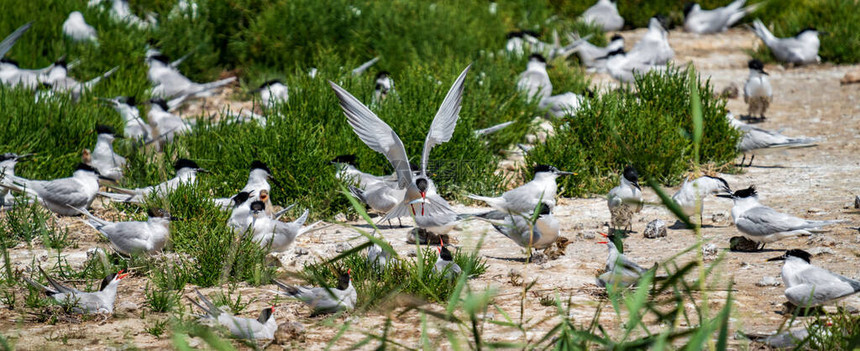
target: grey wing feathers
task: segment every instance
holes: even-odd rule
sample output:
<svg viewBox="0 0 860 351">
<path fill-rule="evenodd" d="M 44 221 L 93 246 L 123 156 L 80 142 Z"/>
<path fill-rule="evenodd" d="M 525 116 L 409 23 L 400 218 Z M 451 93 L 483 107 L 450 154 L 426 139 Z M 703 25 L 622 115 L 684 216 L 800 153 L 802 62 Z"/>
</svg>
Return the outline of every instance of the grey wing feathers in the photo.
<svg viewBox="0 0 860 351">
<path fill-rule="evenodd" d="M 340 101 L 340 105 L 350 125 L 362 141 L 373 150 L 385 155 L 397 172 L 399 188 L 403 188 L 411 183 L 411 171 L 405 149 L 402 142 L 394 131 L 383 121 L 352 95 L 336 84 L 330 81 L 332 87 Z"/>
<path fill-rule="evenodd" d="M 291 209 L 297 205 L 295 204 L 291 204 L 291 205 L 275 213 L 274 212 L 273 218 L 274 220 L 278 220 L 279 219 L 287 212 Z"/>
<path fill-rule="evenodd" d="M 795 230 L 813 228 L 821 225 L 806 220 L 773 210 L 772 208 L 761 206 L 747 210 L 738 220 L 736 224 L 738 228 L 747 233 L 755 235 L 756 234 L 764 235 Z"/>
<path fill-rule="evenodd" d="M 2 58 L 14 45 L 19 38 L 28 30 L 29 30 L 33 23 L 32 21 L 31 21 L 18 28 L 12 33 L 7 36 L 0 44 L 0 58 Z"/>
<path fill-rule="evenodd" d="M 368 202 L 367 201 L 364 195 L 364 191 L 352 185 L 349 185 L 349 190 L 352 195 L 362 203 L 366 204 Z"/>
<path fill-rule="evenodd" d="M 39 270 L 43 276 L 47 279 L 50 285 L 60 293 L 65 293 L 69 294 L 78 293 L 79 291 L 75 289 L 66 286 L 60 283 L 48 275 L 43 271 L 41 267 L 39 267 Z"/>
<path fill-rule="evenodd" d="M 422 174 L 427 174 L 427 166 L 430 150 L 435 146 L 450 140 L 453 135 L 459 115 L 460 110 L 465 78 L 471 67 L 470 63 L 462 72 L 452 85 L 435 116 L 425 141 L 421 162 Z"/>
<path fill-rule="evenodd" d="M 198 303 L 197 303 L 192 300 L 196 305 L 205 311 L 211 316 L 216 317 L 221 313 L 221 310 L 210 301 L 197 289 L 195 288 L 195 292 L 200 300 L 206 305 L 206 307 L 202 306 Z"/>
</svg>

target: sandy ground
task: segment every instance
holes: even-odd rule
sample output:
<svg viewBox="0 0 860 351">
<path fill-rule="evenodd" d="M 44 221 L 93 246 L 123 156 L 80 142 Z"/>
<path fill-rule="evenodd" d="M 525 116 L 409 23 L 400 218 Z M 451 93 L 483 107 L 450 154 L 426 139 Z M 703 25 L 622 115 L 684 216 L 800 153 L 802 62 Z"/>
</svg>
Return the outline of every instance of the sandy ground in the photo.
<svg viewBox="0 0 860 351">
<path fill-rule="evenodd" d="M 779 130 L 788 135 L 823 138 L 818 147 L 758 155 L 754 165 L 740 174 L 722 174 L 734 189 L 756 184 L 762 202 L 779 210 L 810 219 L 842 219 L 848 222 L 823 235 L 786 240 L 772 244 L 762 253 L 727 252 L 729 238 L 739 234 L 731 222 L 731 201 L 712 197 L 706 201 L 704 237 L 725 253 L 725 259 L 711 278 L 722 287 L 731 279 L 735 284 L 732 330 L 773 332 L 783 320 L 783 286 L 760 287 L 755 284 L 766 277 L 779 279 L 781 264 L 764 262 L 788 248 L 802 248 L 816 253 L 813 263 L 855 279 L 860 277 L 860 232 L 848 228 L 860 224 L 857 210 L 853 210 L 853 198 L 860 193 L 860 101 L 860 85 L 839 85 L 840 78 L 859 67 L 825 65 L 787 69 L 771 65 L 767 66 L 774 89 L 774 100 L 763 128 Z M 606 249 L 593 235 L 604 228 L 610 217 L 602 194 L 589 198 L 559 200 L 555 215 L 562 223 L 563 235 L 573 240 L 564 257 L 546 263 L 525 265 L 523 250 L 484 223 L 463 223 L 452 233 L 461 249 L 470 250 L 482 235 L 488 235 L 481 252 L 490 267 L 484 275 L 469 282 L 474 289 L 493 287 L 499 292 L 494 302 L 515 320 L 519 320 L 521 286 L 514 286 L 509 273 L 519 273 L 524 281 L 538 281 L 525 300 L 526 317 L 535 321 L 557 314 L 554 308 L 540 305 L 540 297 L 557 293 L 575 303 L 570 316 L 576 324 L 588 324 L 602 300 L 596 296 L 595 276 L 605 263 Z M 146 349 L 164 349 L 171 343 L 168 336 L 157 338 L 143 331 L 168 315 L 148 312 L 144 307 L 145 278 L 133 277 L 121 283 L 116 315 L 108 319 L 75 323 L 61 322 L 54 325 L 33 322 L 26 310 L 0 311 L 0 330 L 22 350 L 67 348 L 92 350 L 131 345 Z M 745 51 L 759 44 L 752 34 L 741 29 L 723 34 L 703 37 L 676 31 L 669 34 L 679 62 L 692 62 L 702 74 L 709 75 L 717 91 L 733 83 L 741 89 L 747 74 Z M 284 348 L 321 349 L 343 323 L 354 324 L 332 348 L 341 350 L 364 338 L 363 332 L 380 333 L 386 313 L 374 310 L 361 318 L 345 315 L 333 320 L 309 316 L 309 310 L 295 301 L 280 301 L 274 316 L 280 321 L 299 321 L 305 328 L 305 342 L 289 341 Z M 659 218 L 671 225 L 674 217 L 660 207 L 648 206 L 635 218 L 634 233 L 624 242 L 628 257 L 646 267 L 666 259 L 697 241 L 691 230 L 669 229 L 668 237 L 647 240 L 641 235 L 647 222 Z M 286 270 L 294 270 L 317 257 L 330 257 L 339 243 L 361 244 L 354 229 L 336 226 L 299 239 L 295 247 L 278 256 Z M 60 223 L 68 226 L 78 248 L 66 252 L 71 263 L 84 261 L 86 249 L 96 246 L 106 247 L 94 231 L 75 219 L 63 218 Z M 392 337 L 406 346 L 417 347 L 420 334 L 418 315 L 413 312 L 394 318 Z M 10 251 L 16 268 L 28 267 L 33 261 L 49 262 L 49 253 L 38 244 L 30 248 L 19 246 Z M 273 302 L 272 286 L 252 288 L 239 286 L 241 294 L 259 299 L 246 309 L 246 315 L 256 317 L 258 311 Z M 484 323 L 485 340 L 522 342 L 524 335 L 511 328 Z M 409 228 L 392 228 L 381 232 L 402 256 L 415 249 L 404 241 Z M 608 330 L 616 330 L 621 323 L 608 306 L 599 320 Z M 547 332 L 558 319 L 534 326 L 525 337 L 535 340 Z M 741 98 L 728 101 L 729 110 L 745 114 L 746 106 Z M 642 34 L 643 30 L 624 33 L 630 47 Z M 595 85 L 614 85 L 610 77 L 600 75 L 594 78 Z M 841 304 L 860 308 L 860 296 L 844 299 Z M 460 212 L 479 212 L 487 209 L 455 205 Z M 501 313 L 489 312 L 484 320 L 503 320 Z M 711 300 L 723 300 L 726 292 L 710 292 Z M 652 191 L 645 189 L 646 201 L 658 201 Z M 746 349 L 747 341 L 732 340 L 733 346 Z M 681 263 L 695 259 L 694 252 L 680 258 Z M 297 246 L 311 252 L 307 255 L 296 255 Z M 275 344 L 268 349 L 281 349 Z"/>
</svg>

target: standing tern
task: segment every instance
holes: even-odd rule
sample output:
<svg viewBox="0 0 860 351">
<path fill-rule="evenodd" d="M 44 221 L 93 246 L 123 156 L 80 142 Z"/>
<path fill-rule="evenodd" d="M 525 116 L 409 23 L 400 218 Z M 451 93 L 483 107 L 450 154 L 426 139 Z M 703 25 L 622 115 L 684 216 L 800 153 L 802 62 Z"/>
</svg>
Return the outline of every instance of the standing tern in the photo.
<svg viewBox="0 0 860 351">
<path fill-rule="evenodd" d="M 632 231 L 632 219 L 635 213 L 639 213 L 643 206 L 642 192 L 638 182 L 638 174 L 633 166 L 626 166 L 620 178 L 620 184 L 614 188 L 610 190 L 607 199 L 607 203 L 611 216 L 611 227 L 614 229 L 623 228 L 627 231 Z"/>
<path fill-rule="evenodd" d="M 698 3 L 687 3 L 684 7 L 684 29 L 688 32 L 700 34 L 710 34 L 724 32 L 730 27 L 739 21 L 748 14 L 756 10 L 762 3 L 757 3 L 743 8 L 746 0 L 736 0 L 729 5 L 711 10 L 703 10 Z"/>
<path fill-rule="evenodd" d="M 97 34 L 95 28 L 87 24 L 81 12 L 77 11 L 73 11 L 69 15 L 62 27 L 64 35 L 75 41 L 81 42 L 82 41 L 89 41 L 97 44 Z"/>
<path fill-rule="evenodd" d="M 753 59 L 748 62 L 750 74 L 744 86 L 744 102 L 748 104 L 748 114 L 752 119 L 757 115 L 762 120 L 766 119 L 764 115 L 772 99 L 772 88 L 768 78 L 768 73 L 764 71 L 763 63 L 757 59 Z"/>
<path fill-rule="evenodd" d="M 273 339 L 278 326 L 277 322 L 273 316 L 274 306 L 263 309 L 257 319 L 239 317 L 235 316 L 228 312 L 221 309 L 210 301 L 200 291 L 195 288 L 194 290 L 202 304 L 188 297 L 191 302 L 207 314 L 202 319 L 212 320 L 225 327 L 237 338 L 253 340 L 262 339 Z"/>
<path fill-rule="evenodd" d="M 813 265 L 810 263 L 811 254 L 805 251 L 797 249 L 793 249 L 788 251 L 783 255 L 769 259 L 768 261 L 784 260 L 781 275 L 786 288 L 784 293 L 789 302 L 796 306 L 805 308 L 821 306 L 847 297 L 860 292 L 860 281 L 848 278 Z"/>
<path fill-rule="evenodd" d="M 586 10 L 580 17 L 583 22 L 591 23 L 600 27 L 606 32 L 621 30 L 624 24 L 624 20 L 618 11 L 616 2 L 612 0 L 598 0 L 596 4 Z"/>
<path fill-rule="evenodd" d="M 485 202 L 490 206 L 500 211 L 514 214 L 533 213 L 540 203 L 546 203 L 551 211 L 555 206 L 557 190 L 557 186 L 556 177 L 568 175 L 575 175 L 575 173 L 561 171 L 552 166 L 544 165 L 537 165 L 533 168 L 534 176 L 533 180 L 521 186 L 503 193 L 501 197 L 486 197 L 470 194 L 469 198 Z"/>
<path fill-rule="evenodd" d="M 66 286 L 49 276 L 39 266 L 39 270 L 49 283 L 50 287 L 47 287 L 26 277 L 22 277 L 26 282 L 38 290 L 45 293 L 49 297 L 60 303 L 70 305 L 72 312 L 76 313 L 95 314 L 113 314 L 114 306 L 119 282 L 126 277 L 128 273 L 123 274 L 123 270 L 108 275 L 102 281 L 99 290 L 95 292 L 84 292 L 74 288 Z"/>
<path fill-rule="evenodd" d="M 406 194 L 402 201 L 382 219 L 385 220 L 419 214 L 428 216 L 445 215 L 454 213 L 449 204 L 436 193 L 434 184 L 427 174 L 430 152 L 433 147 L 450 140 L 453 135 L 460 110 L 465 77 L 471 66 L 470 64 L 460 75 L 451 87 L 433 121 L 425 141 L 421 161 L 421 173 L 414 177 L 402 141 L 391 128 L 351 94 L 333 82 L 329 82 L 339 99 L 342 108 L 352 128 L 362 141 L 372 149 L 385 155 L 397 173 L 398 188 L 406 188 Z M 420 204 L 420 211 L 415 211 L 414 204 Z"/>
<path fill-rule="evenodd" d="M 186 159 L 178 159 L 174 165 L 176 173 L 174 177 L 166 181 L 156 185 L 141 188 L 127 189 L 116 187 L 110 187 L 118 193 L 104 192 L 98 192 L 98 195 L 106 197 L 114 201 L 122 202 L 143 203 L 149 195 L 155 193 L 162 197 L 176 189 L 179 185 L 184 184 L 189 185 L 195 183 L 197 172 L 209 172 L 199 167 L 194 161 Z"/>
<path fill-rule="evenodd" d="M 716 195 L 720 197 L 733 198 L 734 204 L 731 212 L 735 225 L 744 237 L 761 245 L 758 249 L 763 249 L 765 245 L 782 239 L 803 235 L 824 232 L 823 227 L 842 222 L 842 220 L 807 220 L 776 211 L 769 207 L 762 205 L 758 200 L 757 192 L 753 185 L 748 188 L 739 190 L 730 195 Z"/>
<path fill-rule="evenodd" d="M 541 54 L 532 54 L 529 58 L 526 70 L 520 74 L 517 84 L 517 90 L 523 92 L 528 99 L 535 99 L 539 101 L 551 96 L 553 88 L 550 79 L 546 70 L 547 64 L 546 60 Z"/>
<path fill-rule="evenodd" d="M 160 252 L 167 243 L 169 236 L 170 221 L 177 219 L 165 211 L 157 208 L 151 208 L 148 213 L 149 217 L 146 221 L 111 222 L 94 216 L 88 210 L 73 208 L 87 217 L 86 223 L 101 233 L 111 242 L 111 246 L 123 255 L 144 254 L 154 254 Z"/>
<path fill-rule="evenodd" d="M 774 57 L 781 62 L 793 64 L 806 64 L 817 63 L 822 60 L 818 55 L 820 45 L 819 32 L 813 28 L 808 28 L 803 30 L 793 37 L 785 38 L 777 38 L 767 29 L 761 21 L 757 19 L 753 23 L 753 28 L 755 33 L 770 49 Z"/>
<path fill-rule="evenodd" d="M 90 166 L 82 163 L 77 166 L 72 177 L 63 178 L 52 180 L 32 180 L 16 177 L 11 181 L 0 182 L 0 187 L 4 187 L 14 191 L 23 193 L 36 199 L 52 212 L 62 216 L 75 216 L 79 214 L 78 210 L 70 208 L 85 209 L 90 206 L 99 190 L 99 178 L 106 179 Z"/>
<path fill-rule="evenodd" d="M 113 149 L 112 144 L 116 137 L 113 128 L 105 125 L 96 125 L 97 139 L 96 144 L 90 156 L 90 165 L 98 171 L 102 175 L 117 181 L 123 179 L 123 172 L 126 162 L 125 158 L 115 153 Z"/>
<path fill-rule="evenodd" d="M 15 176 L 15 166 L 20 159 L 30 156 L 29 154 L 24 155 L 20 155 L 12 153 L 0 154 L 0 183 L 13 181 L 15 179 L 20 179 Z M 0 187 L 0 209 L 13 205 L 16 200 L 15 198 L 8 188 Z"/>
<path fill-rule="evenodd" d="M 702 224 L 703 204 L 706 196 L 723 192 L 731 194 L 731 190 L 727 181 L 719 177 L 703 176 L 692 180 L 686 179 L 679 190 L 672 196 L 672 200 L 679 205 L 684 213 L 688 216 L 697 216 L 699 219 L 699 224 Z"/>
<path fill-rule="evenodd" d="M 453 279 L 459 276 L 462 272 L 461 267 L 455 262 L 452 254 L 448 248 L 444 244 L 444 243 L 440 237 L 440 245 L 437 249 L 439 253 L 436 263 L 434 264 L 433 271 L 438 274 L 443 274 L 446 279 Z"/>
<path fill-rule="evenodd" d="M 297 299 L 311 307 L 314 315 L 338 312 L 343 310 L 350 311 L 354 309 L 357 301 L 357 293 L 352 283 L 349 269 L 347 272 L 339 274 L 338 279 L 338 283 L 336 287 L 314 287 L 292 286 L 276 280 L 273 282 L 284 291 L 280 293 Z"/>
<path fill-rule="evenodd" d="M 524 248 L 545 249 L 551 246 L 557 239 L 560 232 L 560 224 L 553 216 L 549 204 L 542 202 L 539 209 L 538 216 L 532 222 L 533 215 L 530 213 L 511 213 L 499 211 L 492 211 L 488 213 L 482 214 L 477 217 L 491 223 L 498 232 L 512 240 L 518 245 Z"/>
<path fill-rule="evenodd" d="M 743 158 L 740 165 L 742 166 L 745 160 L 747 153 L 751 153 L 751 159 L 748 166 L 751 165 L 756 154 L 771 150 L 811 147 L 817 145 L 819 139 L 815 138 L 797 137 L 789 137 L 781 134 L 775 131 L 771 131 L 751 126 L 735 119 L 730 112 L 727 116 L 731 125 L 743 134 L 737 144 L 737 150 L 743 153 Z"/>
</svg>

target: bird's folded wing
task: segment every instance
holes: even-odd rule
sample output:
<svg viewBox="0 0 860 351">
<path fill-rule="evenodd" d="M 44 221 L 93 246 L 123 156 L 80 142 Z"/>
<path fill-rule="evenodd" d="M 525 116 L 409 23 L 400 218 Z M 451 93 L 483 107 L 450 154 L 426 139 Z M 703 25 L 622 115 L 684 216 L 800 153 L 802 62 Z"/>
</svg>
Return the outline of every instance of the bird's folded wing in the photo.
<svg viewBox="0 0 860 351">
<path fill-rule="evenodd" d="M 808 228 L 807 221 L 784 213 L 778 212 L 769 207 L 761 206 L 747 210 L 739 217 L 736 224 L 739 229 L 746 233 L 753 235 L 767 235 L 776 233 Z"/>
</svg>

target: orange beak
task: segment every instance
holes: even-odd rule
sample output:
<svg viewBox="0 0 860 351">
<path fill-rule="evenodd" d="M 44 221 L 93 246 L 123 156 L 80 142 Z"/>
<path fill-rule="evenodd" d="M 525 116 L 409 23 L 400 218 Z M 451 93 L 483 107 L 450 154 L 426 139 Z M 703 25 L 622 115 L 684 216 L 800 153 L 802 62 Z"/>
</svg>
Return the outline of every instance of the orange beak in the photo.
<svg viewBox="0 0 860 351">
<path fill-rule="evenodd" d="M 603 236 L 603 237 L 607 237 L 608 239 L 608 235 L 605 233 L 599 232 L 597 233 Z"/>
<path fill-rule="evenodd" d="M 115 279 L 119 280 L 123 279 L 128 276 L 128 273 L 123 274 L 124 270 L 120 270 L 117 274 L 117 278 Z"/>
<path fill-rule="evenodd" d="M 426 192 L 421 192 L 422 200 L 426 200 Z M 425 206 L 422 202 L 422 209 L 421 214 L 423 217 L 424 213 L 424 206 Z"/>
<path fill-rule="evenodd" d="M 606 244 L 609 242 L 605 241 L 601 241 L 596 243 L 600 244 Z"/>
</svg>

